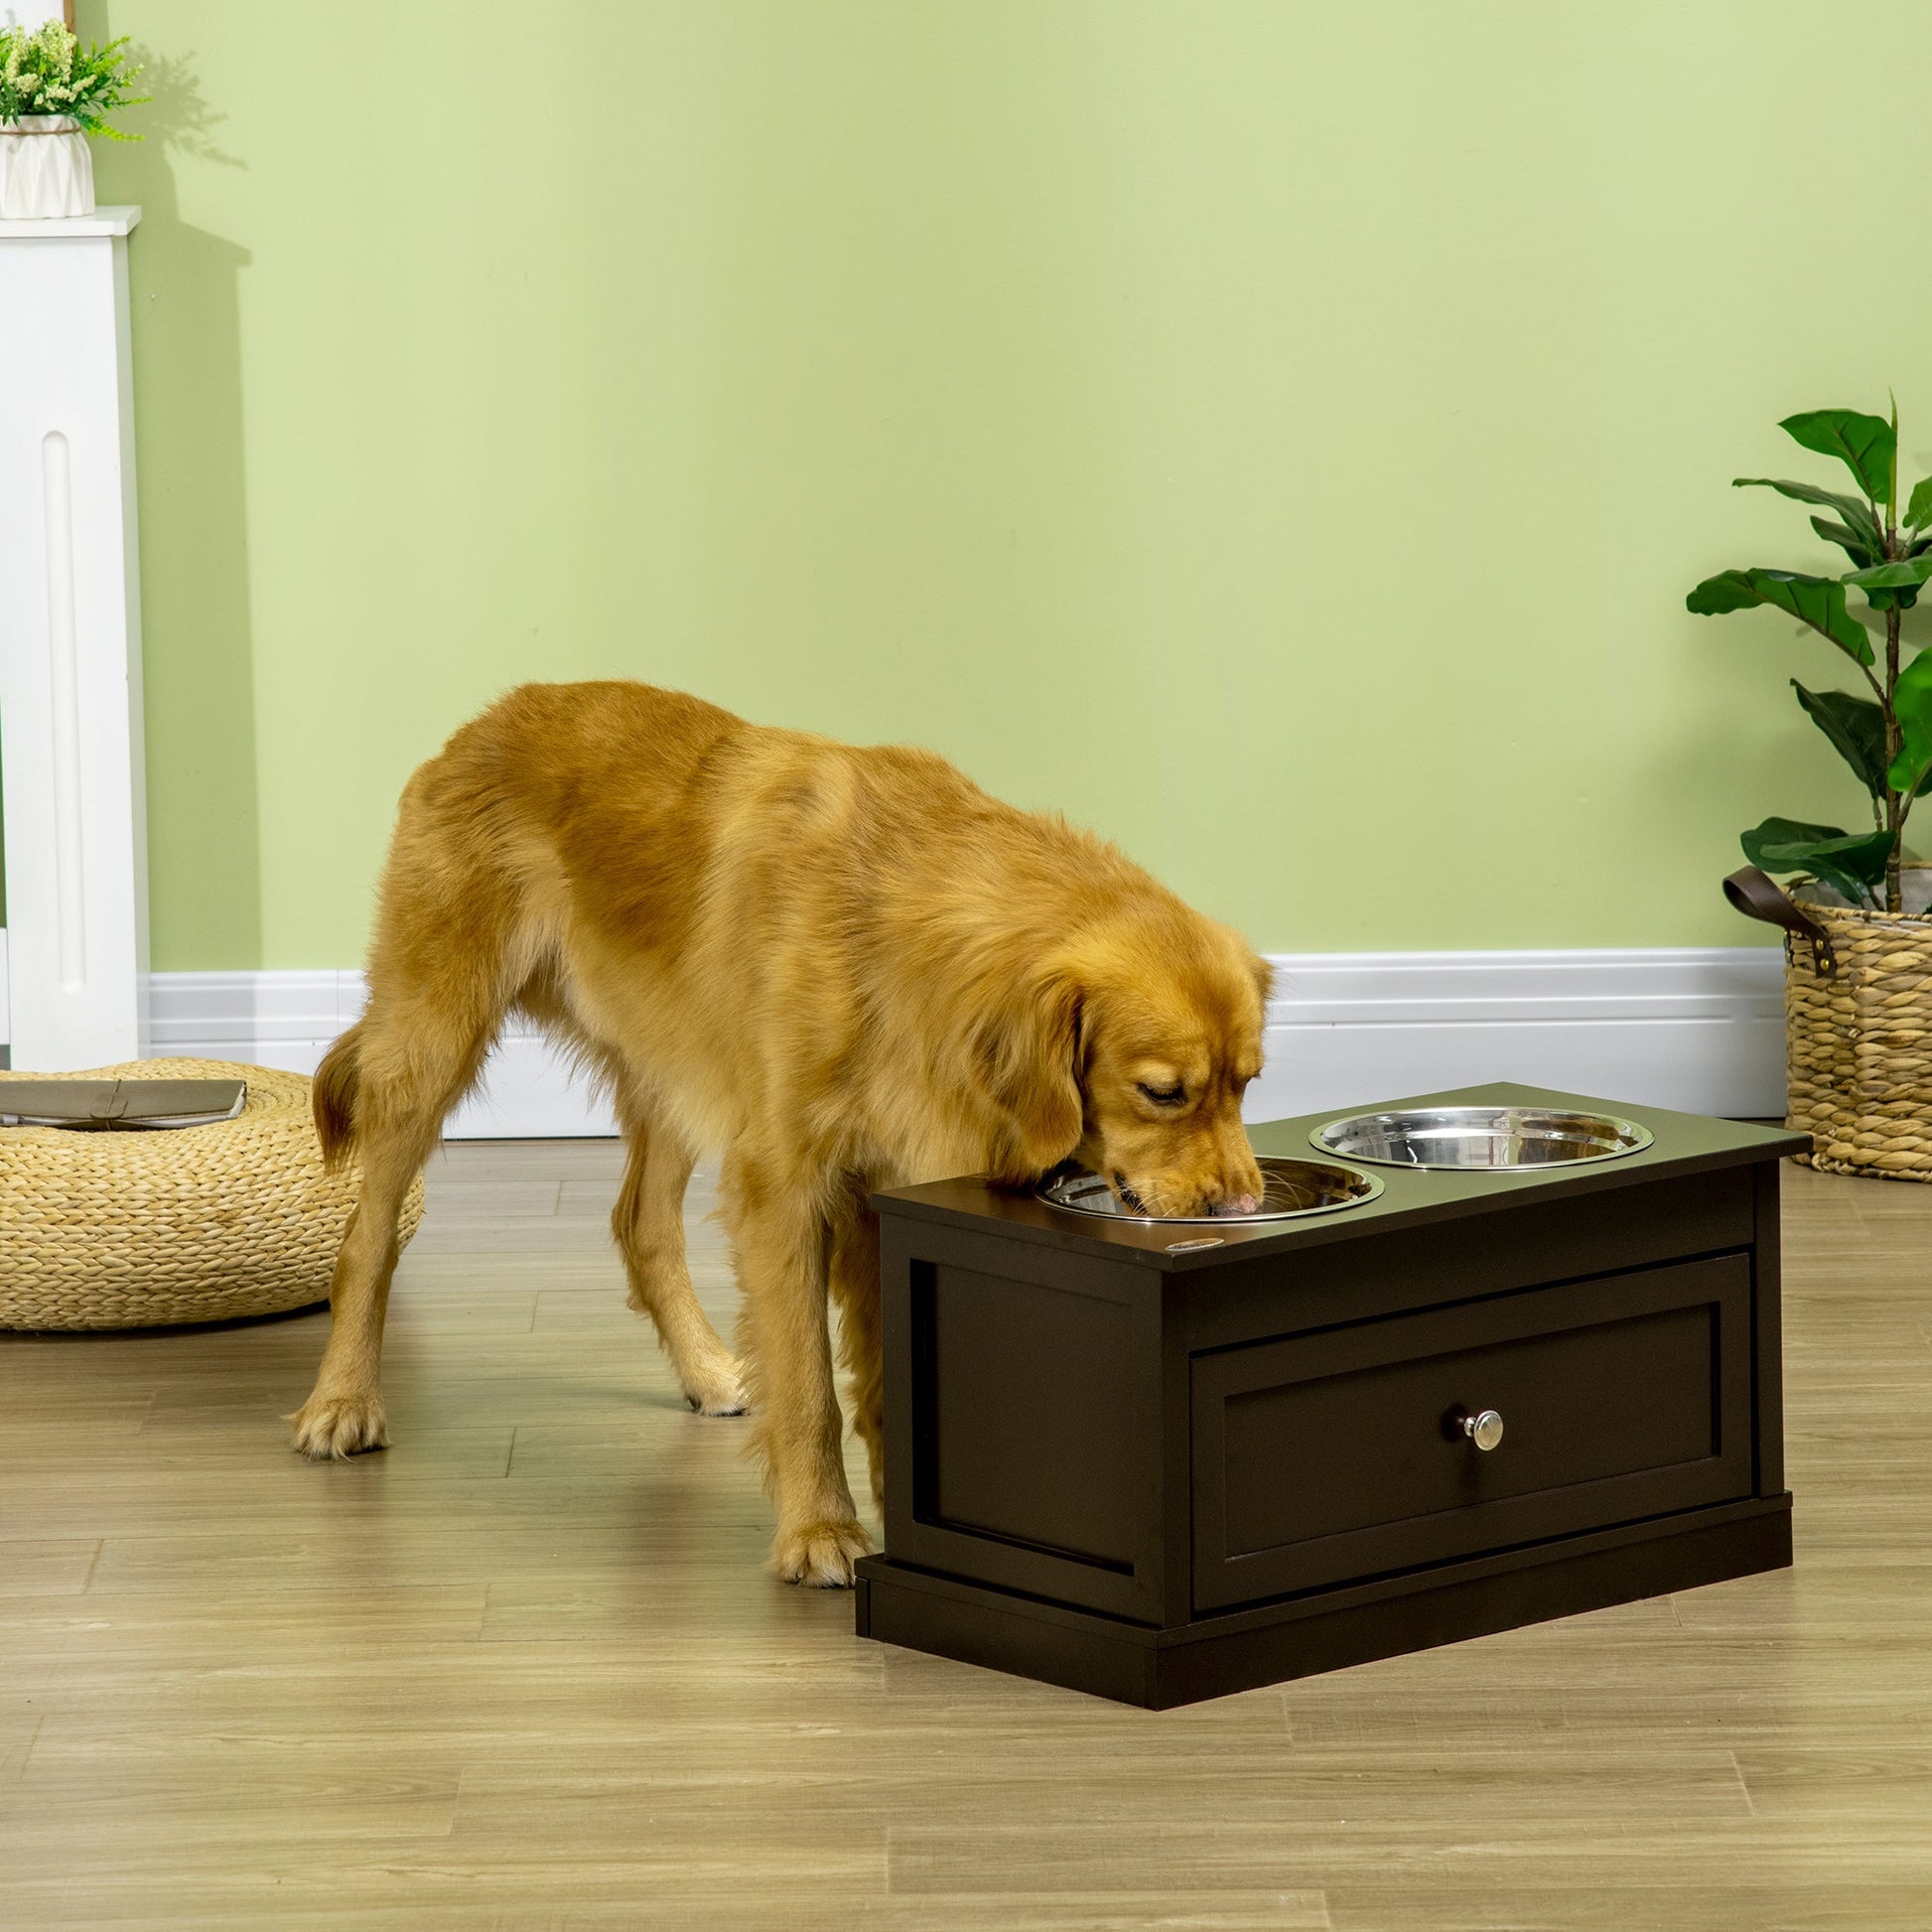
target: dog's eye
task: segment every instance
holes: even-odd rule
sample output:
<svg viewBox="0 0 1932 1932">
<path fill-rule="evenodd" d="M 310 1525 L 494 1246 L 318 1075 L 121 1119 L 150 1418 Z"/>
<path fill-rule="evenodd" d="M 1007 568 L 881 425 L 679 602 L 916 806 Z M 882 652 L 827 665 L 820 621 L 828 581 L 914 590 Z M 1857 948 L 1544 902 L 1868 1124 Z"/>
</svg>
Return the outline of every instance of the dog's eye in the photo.
<svg viewBox="0 0 1932 1932">
<path fill-rule="evenodd" d="M 1179 1085 L 1164 1089 L 1141 1083 L 1138 1090 L 1155 1105 L 1170 1107 L 1181 1105 L 1186 1097 L 1184 1087 Z"/>
</svg>

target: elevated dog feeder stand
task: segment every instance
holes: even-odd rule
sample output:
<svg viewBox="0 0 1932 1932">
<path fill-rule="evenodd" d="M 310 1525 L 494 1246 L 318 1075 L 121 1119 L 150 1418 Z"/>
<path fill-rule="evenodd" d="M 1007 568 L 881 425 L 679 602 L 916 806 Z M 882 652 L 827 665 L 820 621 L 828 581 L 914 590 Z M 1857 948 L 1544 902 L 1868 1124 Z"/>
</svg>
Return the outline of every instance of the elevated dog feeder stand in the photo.
<svg viewBox="0 0 1932 1932">
<path fill-rule="evenodd" d="M 1780 1425 L 1778 1162 L 1809 1143 L 1784 1132 L 1646 1109 L 1634 1117 L 1654 1138 L 1638 1151 L 1577 1165 L 1452 1172 L 1379 1166 L 1380 1194 L 1305 1220 L 1209 1228 L 1088 1218 L 966 1178 L 880 1194 L 886 1384 L 885 1554 L 861 1561 L 856 1623 L 860 1634 L 1157 1709 L 1788 1565 L 1792 1546 Z M 1494 1086 L 1394 1104 L 1545 1106 L 1632 1116 L 1629 1108 L 1522 1087 Z M 1259 1155 L 1307 1159 L 1326 1114 L 1252 1129 Z"/>
</svg>

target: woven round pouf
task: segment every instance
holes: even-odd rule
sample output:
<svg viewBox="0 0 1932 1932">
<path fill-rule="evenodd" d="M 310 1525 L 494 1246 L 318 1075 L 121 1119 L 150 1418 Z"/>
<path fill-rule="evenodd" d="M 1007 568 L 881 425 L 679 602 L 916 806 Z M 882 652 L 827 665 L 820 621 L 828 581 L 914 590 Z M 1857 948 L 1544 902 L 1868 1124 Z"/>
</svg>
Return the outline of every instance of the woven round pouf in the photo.
<svg viewBox="0 0 1932 1932">
<path fill-rule="evenodd" d="M 360 1185 L 355 1166 L 325 1173 L 312 1117 L 309 1077 L 251 1065 L 182 1058 L 134 1062 L 61 1077 L 226 1077 L 247 1082 L 245 1109 L 232 1121 L 180 1130 L 82 1131 L 54 1128 L 0 1128 L 0 1328 L 42 1330 L 99 1329 L 221 1320 L 283 1311 L 326 1301 L 337 1251 Z M 406 1245 L 423 1217 L 423 1183 L 417 1178 L 399 1215 L 399 1237 Z M 0 1080 L 47 1076 L 0 1072 Z"/>
</svg>

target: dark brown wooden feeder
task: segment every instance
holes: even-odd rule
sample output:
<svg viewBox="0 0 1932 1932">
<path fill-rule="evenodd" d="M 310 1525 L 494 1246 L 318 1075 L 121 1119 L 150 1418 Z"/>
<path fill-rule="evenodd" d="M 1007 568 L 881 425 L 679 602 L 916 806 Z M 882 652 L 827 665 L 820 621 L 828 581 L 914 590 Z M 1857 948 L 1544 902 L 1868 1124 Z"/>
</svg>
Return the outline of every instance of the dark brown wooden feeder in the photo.
<svg viewBox="0 0 1932 1932">
<path fill-rule="evenodd" d="M 886 1399 L 885 1554 L 860 1563 L 859 1633 L 1157 1709 L 1788 1565 L 1791 1497 L 1784 1487 L 1780 1398 L 1778 1160 L 1810 1145 L 1804 1135 L 1647 1109 L 1637 1121 L 1605 1103 L 1516 1086 L 1488 1086 L 1376 1109 L 1315 1146 L 1325 1114 L 1251 1129 L 1257 1155 L 1278 1166 L 1262 1217 L 1191 1224 L 1129 1218 L 1102 1188 L 1094 1214 L 965 1178 L 881 1193 Z"/>
</svg>

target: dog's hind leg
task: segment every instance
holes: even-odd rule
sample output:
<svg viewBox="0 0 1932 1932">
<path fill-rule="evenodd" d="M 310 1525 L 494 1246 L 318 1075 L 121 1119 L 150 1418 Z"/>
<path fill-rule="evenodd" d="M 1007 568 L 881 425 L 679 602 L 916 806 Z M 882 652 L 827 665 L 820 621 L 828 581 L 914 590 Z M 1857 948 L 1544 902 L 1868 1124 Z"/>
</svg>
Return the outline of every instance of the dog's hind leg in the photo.
<svg viewBox="0 0 1932 1932">
<path fill-rule="evenodd" d="M 748 1406 L 738 1363 L 699 1306 L 688 1271 L 681 1206 L 694 1162 L 682 1140 L 629 1093 L 620 1090 L 619 1110 L 627 1148 L 626 1169 L 611 1222 L 629 1282 L 628 1306 L 650 1317 L 690 1407 L 707 1416 L 741 1415 Z"/>
<path fill-rule="evenodd" d="M 369 1010 L 331 1048 L 316 1076 L 316 1117 L 326 1160 L 335 1165 L 352 1152 L 362 1167 L 359 1196 L 340 1247 L 331 1287 L 332 1329 L 312 1394 L 290 1421 L 295 1449 L 314 1458 L 340 1457 L 387 1444 L 378 1364 L 388 1296 L 398 1253 L 398 1216 L 407 1193 L 440 1136 L 444 1117 L 475 1081 L 506 1009 L 508 901 L 472 868 L 445 862 L 450 846 L 411 818 L 407 793 L 404 820 L 385 878 L 381 920 L 371 965 Z"/>
<path fill-rule="evenodd" d="M 332 1327 L 314 1391 L 291 1421 L 295 1449 L 314 1458 L 338 1457 L 387 1445 L 385 1418 L 379 1387 L 379 1360 L 389 1288 L 398 1255 L 398 1219 L 404 1198 L 438 1140 L 446 1113 L 473 1083 L 494 1032 L 494 1016 L 434 1014 L 415 1002 L 406 1016 L 379 1008 L 346 1034 L 333 1050 L 354 1056 L 353 1142 L 361 1165 L 361 1189 L 338 1256 L 330 1293 Z"/>
</svg>

